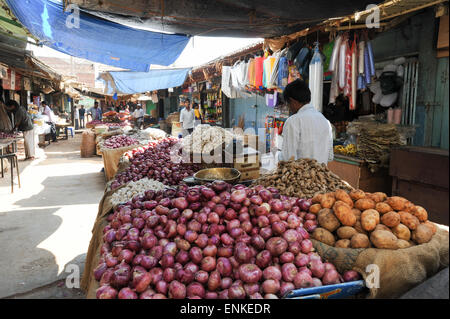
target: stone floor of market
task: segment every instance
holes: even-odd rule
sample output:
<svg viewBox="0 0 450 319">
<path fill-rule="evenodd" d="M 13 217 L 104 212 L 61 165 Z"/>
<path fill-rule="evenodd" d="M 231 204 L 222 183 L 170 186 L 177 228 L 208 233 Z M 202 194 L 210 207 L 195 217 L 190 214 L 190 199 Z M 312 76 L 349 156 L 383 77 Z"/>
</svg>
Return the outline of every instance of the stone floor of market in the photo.
<svg viewBox="0 0 450 319">
<path fill-rule="evenodd" d="M 0 261 L 0 298 L 85 298 L 80 289 L 67 289 L 65 279 L 69 274 L 76 275 L 76 271 L 66 272 L 76 265 L 81 276 L 99 202 L 103 194 L 105 182 L 102 170 L 103 164 L 101 157 L 81 158 L 80 153 L 81 134 L 75 134 L 75 137 L 53 143 L 40 151 L 41 157 L 32 161 L 24 161 L 23 144 L 19 146 L 19 161 L 21 186 L 19 190 L 15 173 L 14 193 L 11 195 L 10 176 L 9 170 L 0 181 L 0 250 L 2 254 Z"/>
</svg>

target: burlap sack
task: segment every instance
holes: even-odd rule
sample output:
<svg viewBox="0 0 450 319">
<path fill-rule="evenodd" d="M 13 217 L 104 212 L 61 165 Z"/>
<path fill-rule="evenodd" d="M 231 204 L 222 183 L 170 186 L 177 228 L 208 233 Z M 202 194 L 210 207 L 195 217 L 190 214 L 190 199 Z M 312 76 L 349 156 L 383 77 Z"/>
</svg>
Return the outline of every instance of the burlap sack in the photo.
<svg viewBox="0 0 450 319">
<path fill-rule="evenodd" d="M 101 151 L 104 163 L 105 174 L 107 181 L 111 180 L 116 174 L 118 170 L 120 160 L 123 154 L 132 149 L 139 147 L 141 145 L 133 145 L 129 146 L 115 149 L 111 149 L 105 148 L 100 147 L 100 151 Z"/>
<path fill-rule="evenodd" d="M 368 298 L 397 298 L 449 265 L 449 232 L 438 227 L 438 230 L 430 242 L 404 249 L 393 250 L 369 248 L 370 249 L 358 249 L 336 248 L 312 239 L 314 247 L 322 258 L 334 264 L 339 272 L 343 272 L 347 270 L 354 270 L 360 273 L 365 280 L 371 272 L 367 273 L 365 268 L 369 265 L 374 264 L 378 266 L 380 275 L 379 288 L 371 288 Z"/>
<path fill-rule="evenodd" d="M 95 135 L 92 131 L 88 130 L 82 133 L 82 139 L 80 149 L 80 154 L 82 158 L 91 157 L 96 154 L 96 150 Z"/>
</svg>

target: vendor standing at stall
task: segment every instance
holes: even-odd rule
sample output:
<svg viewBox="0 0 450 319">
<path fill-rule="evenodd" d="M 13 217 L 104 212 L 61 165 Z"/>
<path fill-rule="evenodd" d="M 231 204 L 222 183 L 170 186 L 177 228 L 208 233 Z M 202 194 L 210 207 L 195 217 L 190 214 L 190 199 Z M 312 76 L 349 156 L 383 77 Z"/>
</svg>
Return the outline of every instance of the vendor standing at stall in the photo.
<svg viewBox="0 0 450 319">
<path fill-rule="evenodd" d="M 195 119 L 195 113 L 193 109 L 191 109 L 190 100 L 186 99 L 185 103 L 185 108 L 182 109 L 180 113 L 180 121 L 183 131 L 183 137 L 184 137 L 192 133 L 193 131 Z"/>
<path fill-rule="evenodd" d="M 81 105 L 81 108 L 78 110 L 80 122 L 80 128 L 85 128 L 85 114 L 86 110 L 84 109 L 84 105 Z"/>
<path fill-rule="evenodd" d="M 202 123 L 202 115 L 200 110 L 199 107 L 198 103 L 195 103 L 194 101 L 193 106 L 195 117 L 194 127 Z"/>
<path fill-rule="evenodd" d="M 42 104 L 44 108 L 43 114 L 47 116 L 49 120 L 48 119 L 47 125 L 48 123 L 51 127 L 51 130 L 52 142 L 57 142 L 56 125 L 56 120 L 55 115 L 52 109 L 46 102 L 47 101 L 43 101 Z"/>
<path fill-rule="evenodd" d="M 311 99 L 311 93 L 308 86 L 304 81 L 297 79 L 286 86 L 283 94 L 284 100 L 287 104 L 292 115 L 287 119 L 283 127 L 283 136 L 282 151 L 280 160 L 288 161 L 292 158 L 295 160 L 305 158 L 315 159 L 320 163 L 326 164 L 333 160 L 333 145 L 332 128 L 330 122 L 310 103 Z"/>
<path fill-rule="evenodd" d="M 32 161 L 35 157 L 35 152 L 36 146 L 34 132 L 34 126 L 30 115 L 26 111 L 25 107 L 21 106 L 14 100 L 11 100 L 6 103 L 6 108 L 8 112 L 12 115 L 13 121 L 13 127 L 12 131 L 19 130 L 23 132 L 24 138 L 24 144 L 26 160 L 31 159 Z"/>
</svg>

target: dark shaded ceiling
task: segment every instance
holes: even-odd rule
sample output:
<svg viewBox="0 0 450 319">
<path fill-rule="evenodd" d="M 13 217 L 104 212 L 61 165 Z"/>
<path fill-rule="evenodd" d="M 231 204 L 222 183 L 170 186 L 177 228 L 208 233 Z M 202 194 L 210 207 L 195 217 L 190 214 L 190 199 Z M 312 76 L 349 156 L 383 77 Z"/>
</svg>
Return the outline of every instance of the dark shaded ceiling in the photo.
<svg viewBox="0 0 450 319">
<path fill-rule="evenodd" d="M 76 4 L 86 11 L 103 18 L 136 27 L 150 28 L 168 32 L 180 33 L 192 35 L 269 38 L 289 34 L 319 23 L 327 19 L 348 15 L 365 9 L 368 4 L 379 3 L 383 1 L 365 0 L 285 0 L 259 1 L 243 0 L 239 1 L 233 0 L 133 0 L 65 0 L 66 4 Z"/>
</svg>

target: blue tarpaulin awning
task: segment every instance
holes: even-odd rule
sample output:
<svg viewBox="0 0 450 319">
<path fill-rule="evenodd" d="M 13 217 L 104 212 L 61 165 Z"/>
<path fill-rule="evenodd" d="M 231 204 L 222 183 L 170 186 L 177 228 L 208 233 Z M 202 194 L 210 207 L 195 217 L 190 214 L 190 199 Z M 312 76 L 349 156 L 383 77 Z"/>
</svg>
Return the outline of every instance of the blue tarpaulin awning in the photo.
<svg viewBox="0 0 450 319">
<path fill-rule="evenodd" d="M 58 51 L 74 56 L 101 63 L 134 71 L 147 72 L 150 68 L 150 64 L 169 65 L 175 61 L 188 43 L 189 37 L 185 35 L 168 34 L 134 29 L 123 25 L 98 18 L 79 10 L 79 24 L 74 20 L 77 16 L 76 12 L 64 12 L 62 2 L 47 0 L 5 0 L 14 14 L 27 29 L 44 44 Z"/>
<path fill-rule="evenodd" d="M 112 71 L 101 74 L 100 77 L 106 84 L 106 93 L 109 94 L 117 93 L 126 94 L 133 94 L 181 86 L 184 82 L 188 73 L 192 68 L 181 68 L 179 69 L 154 69 L 147 72 L 134 72 Z"/>
</svg>

